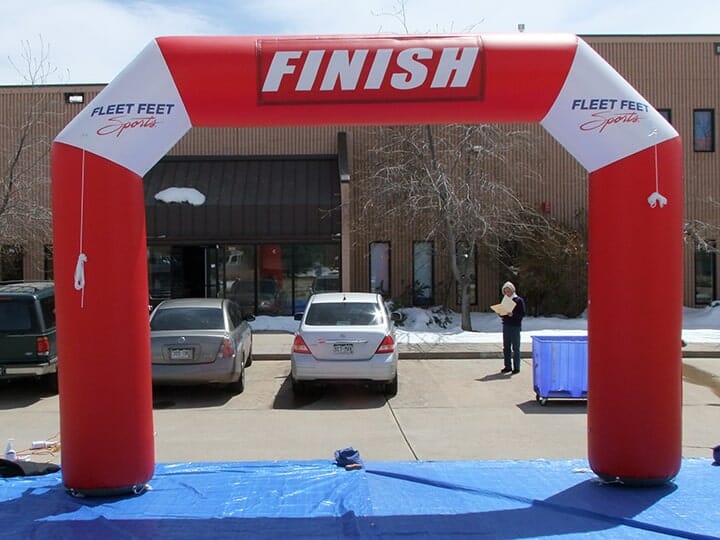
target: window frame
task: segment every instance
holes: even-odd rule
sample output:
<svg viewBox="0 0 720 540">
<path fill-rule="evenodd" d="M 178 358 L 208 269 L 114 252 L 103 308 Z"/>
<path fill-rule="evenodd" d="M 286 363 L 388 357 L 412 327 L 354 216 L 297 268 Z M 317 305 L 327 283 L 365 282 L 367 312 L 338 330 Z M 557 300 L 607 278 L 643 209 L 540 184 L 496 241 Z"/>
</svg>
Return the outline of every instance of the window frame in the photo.
<svg viewBox="0 0 720 540">
<path fill-rule="evenodd" d="M 391 243 L 388 241 L 372 241 L 369 246 L 369 281 L 368 283 L 369 291 L 380 294 L 384 297 L 388 297 L 391 292 Z M 387 284 L 380 287 L 376 285 L 378 272 L 375 271 L 376 266 L 382 264 L 384 268 L 383 277 L 387 278 Z M 378 256 L 381 258 L 376 258 L 376 248 L 384 247 L 384 252 Z M 384 284 L 384 280 L 381 280 L 381 284 Z"/>
<path fill-rule="evenodd" d="M 693 152 L 700 153 L 715 152 L 715 113 L 714 109 L 707 108 L 693 109 Z M 707 113 L 709 116 L 709 122 L 704 128 L 701 124 L 700 118 L 702 113 Z M 709 141 L 702 144 L 698 141 L 708 139 Z M 705 130 L 709 131 L 706 137 L 699 137 L 699 135 L 706 135 Z"/>
<path fill-rule="evenodd" d="M 716 242 L 711 239 L 708 243 L 712 249 L 702 249 L 697 245 L 695 246 L 694 259 L 694 273 L 693 277 L 694 297 L 694 303 L 699 306 L 710 305 L 717 297 L 717 282 L 716 278 L 717 272 L 717 258 L 714 250 Z M 701 288 L 710 289 L 710 299 L 698 301 L 699 291 Z M 699 277 L 709 278 L 710 282 L 710 287 L 699 287 Z M 708 272 L 699 272 L 703 266 L 703 262 L 708 263 L 709 267 Z"/>
<path fill-rule="evenodd" d="M 434 304 L 434 246 L 432 242 L 428 241 L 413 241 L 413 266 L 412 270 L 413 274 L 412 287 L 412 303 L 416 306 L 428 306 Z M 419 253 L 418 248 L 422 246 L 426 246 L 429 260 L 423 261 L 427 267 L 429 272 L 429 283 L 426 284 L 420 283 L 417 277 L 422 266 L 418 264 L 417 256 L 426 254 L 424 253 Z M 429 294 L 421 297 L 418 293 L 418 287 L 427 286 L 429 289 Z"/>
<path fill-rule="evenodd" d="M 659 108 L 657 109 L 656 109 L 665 119 L 668 123 L 672 124 L 672 110 L 669 108 Z"/>
<path fill-rule="evenodd" d="M 54 253 L 52 244 L 47 244 L 43 246 L 43 275 L 45 280 L 50 281 L 54 280 Z"/>
<path fill-rule="evenodd" d="M 0 281 L 20 281 L 24 280 L 24 266 L 25 250 L 23 246 L 18 244 L 3 244 L 0 248 Z"/>
</svg>

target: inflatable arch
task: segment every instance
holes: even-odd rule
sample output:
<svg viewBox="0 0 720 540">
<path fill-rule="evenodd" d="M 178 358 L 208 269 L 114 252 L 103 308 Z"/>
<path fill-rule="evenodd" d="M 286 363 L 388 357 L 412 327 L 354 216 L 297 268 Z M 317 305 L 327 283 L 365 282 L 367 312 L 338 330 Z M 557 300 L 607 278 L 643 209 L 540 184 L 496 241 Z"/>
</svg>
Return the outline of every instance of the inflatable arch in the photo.
<svg viewBox="0 0 720 540">
<path fill-rule="evenodd" d="M 589 361 L 588 458 L 593 471 L 603 478 L 634 484 L 668 483 L 678 472 L 681 460 L 681 417 L 682 225 L 683 203 L 681 139 L 671 125 L 585 42 L 575 35 L 517 33 L 422 36 L 172 37 L 154 39 L 55 139 L 52 150 L 52 191 L 60 379 L 60 408 L 63 482 L 68 489 L 93 494 L 136 490 L 153 476 L 154 462 L 145 216 L 142 177 L 193 126 L 262 126 L 324 124 L 382 125 L 386 124 L 539 122 L 589 171 Z"/>
</svg>

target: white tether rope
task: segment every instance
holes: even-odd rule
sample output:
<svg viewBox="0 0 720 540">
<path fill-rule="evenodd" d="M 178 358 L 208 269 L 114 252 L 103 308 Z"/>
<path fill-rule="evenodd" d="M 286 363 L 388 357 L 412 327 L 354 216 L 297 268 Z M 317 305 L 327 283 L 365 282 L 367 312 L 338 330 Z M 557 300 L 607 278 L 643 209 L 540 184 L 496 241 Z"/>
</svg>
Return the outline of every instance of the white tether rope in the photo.
<svg viewBox="0 0 720 540">
<path fill-rule="evenodd" d="M 668 199 L 659 192 L 659 176 L 658 167 L 657 144 L 656 142 L 654 146 L 655 174 L 655 191 L 651 193 L 647 200 L 651 208 L 655 208 L 658 204 L 661 209 L 668 203 Z M 658 133 L 657 127 L 650 132 L 649 137 L 657 137 Z"/>
<path fill-rule="evenodd" d="M 87 257 L 83 252 L 84 213 L 84 195 L 85 173 L 85 149 L 83 149 L 82 154 L 81 177 L 81 196 L 80 207 L 79 254 L 77 260 L 74 276 L 74 286 L 76 290 L 82 291 L 81 296 L 81 307 L 84 307 L 84 296 L 85 278 L 84 265 L 87 261 Z"/>
</svg>

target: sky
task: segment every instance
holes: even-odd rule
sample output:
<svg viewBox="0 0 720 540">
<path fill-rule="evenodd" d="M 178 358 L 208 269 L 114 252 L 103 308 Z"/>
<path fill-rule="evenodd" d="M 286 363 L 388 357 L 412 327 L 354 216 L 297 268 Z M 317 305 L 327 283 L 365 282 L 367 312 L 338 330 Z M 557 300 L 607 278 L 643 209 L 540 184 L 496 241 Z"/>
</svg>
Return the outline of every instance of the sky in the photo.
<svg viewBox="0 0 720 540">
<path fill-rule="evenodd" d="M 404 33 L 417 34 L 459 32 L 518 32 L 518 25 L 523 24 L 526 32 L 560 32 L 578 34 L 709 34 L 719 33 L 720 4 L 717 0 L 480 0 L 113 0 L 0 0 L 0 17 L 0 85 L 25 84 L 29 71 L 23 52 L 28 44 L 35 63 L 47 53 L 45 65 L 54 68 L 42 83 L 108 83 L 139 54 L 146 44 L 156 37 L 170 35 L 301 35 Z M 405 21 L 395 15 L 404 3 Z"/>
<path fill-rule="evenodd" d="M 501 324 L 494 313 L 471 313 L 473 332 L 461 331 L 459 313 L 452 314 L 450 324 L 444 328 L 433 323 L 431 311 L 419 308 L 405 308 L 401 310 L 407 315 L 407 319 L 402 326 L 397 327 L 397 338 L 399 343 L 415 344 L 424 343 L 502 343 Z M 714 305 L 702 308 L 683 308 L 683 323 L 682 338 L 689 344 L 697 343 L 720 344 L 720 301 Z M 578 318 L 544 317 L 529 317 L 524 317 L 521 341 L 525 343 L 531 342 L 534 335 L 554 336 L 587 335 L 587 318 L 582 316 Z M 251 324 L 253 331 L 271 331 L 294 332 L 298 326 L 298 322 L 291 317 L 258 316 Z"/>
</svg>

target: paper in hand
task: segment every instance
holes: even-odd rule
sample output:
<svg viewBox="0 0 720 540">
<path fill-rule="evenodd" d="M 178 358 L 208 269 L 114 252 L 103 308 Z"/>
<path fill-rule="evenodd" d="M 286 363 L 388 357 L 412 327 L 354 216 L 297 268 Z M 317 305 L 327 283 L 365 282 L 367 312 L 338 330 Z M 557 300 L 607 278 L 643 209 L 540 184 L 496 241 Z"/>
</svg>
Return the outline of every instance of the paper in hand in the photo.
<svg viewBox="0 0 720 540">
<path fill-rule="evenodd" d="M 493 311 L 502 316 L 510 315 L 515 308 L 516 304 L 511 297 L 507 296 L 503 296 L 501 303 L 490 306 Z"/>
</svg>

